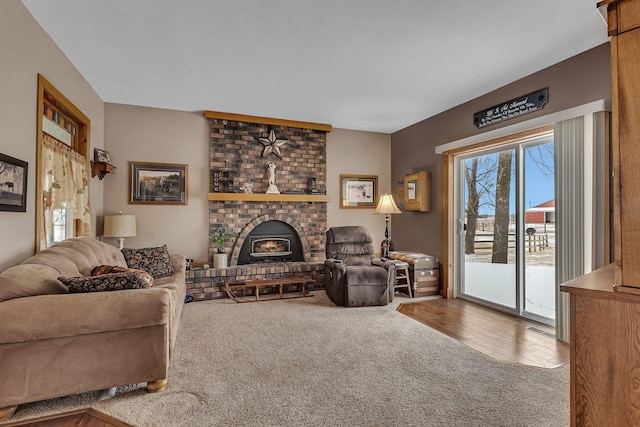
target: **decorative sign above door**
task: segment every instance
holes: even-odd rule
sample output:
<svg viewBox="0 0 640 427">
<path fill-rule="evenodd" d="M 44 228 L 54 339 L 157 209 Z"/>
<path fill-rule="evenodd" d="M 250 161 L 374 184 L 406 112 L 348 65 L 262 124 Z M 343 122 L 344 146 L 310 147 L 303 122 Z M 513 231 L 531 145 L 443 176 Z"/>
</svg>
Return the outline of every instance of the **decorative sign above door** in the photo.
<svg viewBox="0 0 640 427">
<path fill-rule="evenodd" d="M 474 125 L 478 128 L 482 128 L 494 124 L 542 109 L 548 99 L 548 88 L 544 88 L 523 96 L 510 100 L 506 102 L 481 111 L 474 114 Z"/>
</svg>

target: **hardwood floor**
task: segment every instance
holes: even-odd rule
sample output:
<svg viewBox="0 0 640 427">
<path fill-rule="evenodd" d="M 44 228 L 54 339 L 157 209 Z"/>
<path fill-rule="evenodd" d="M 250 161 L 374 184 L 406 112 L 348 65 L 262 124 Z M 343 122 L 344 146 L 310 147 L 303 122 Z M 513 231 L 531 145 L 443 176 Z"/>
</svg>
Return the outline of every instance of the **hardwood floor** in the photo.
<svg viewBox="0 0 640 427">
<path fill-rule="evenodd" d="M 6 424 L 7 427 L 64 427 L 68 426 L 83 427 L 132 427 L 131 425 L 118 420 L 91 408 L 73 411 L 51 416 L 42 417 L 35 419 Z"/>
<path fill-rule="evenodd" d="M 460 299 L 439 299 L 417 303 L 401 304 L 398 311 L 487 355 L 498 360 L 540 367 L 550 368 L 569 363 L 569 343 L 558 341 L 547 333 L 554 333 L 550 327 L 538 323 L 497 311 Z"/>
</svg>

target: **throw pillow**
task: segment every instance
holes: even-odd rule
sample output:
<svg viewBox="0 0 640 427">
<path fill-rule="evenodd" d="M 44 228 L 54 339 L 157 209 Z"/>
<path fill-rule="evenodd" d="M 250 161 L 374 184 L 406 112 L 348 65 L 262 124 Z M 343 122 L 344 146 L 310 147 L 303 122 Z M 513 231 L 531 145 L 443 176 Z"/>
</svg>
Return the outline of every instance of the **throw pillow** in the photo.
<svg viewBox="0 0 640 427">
<path fill-rule="evenodd" d="M 149 287 L 154 287 L 154 280 L 152 276 L 147 272 L 143 270 L 130 268 L 121 266 L 101 265 L 93 267 L 90 273 L 91 276 L 96 276 L 106 274 L 116 273 L 123 272 L 138 273 L 142 275 L 143 279 L 148 283 Z"/>
<path fill-rule="evenodd" d="M 68 287 L 70 293 L 96 292 L 122 290 L 129 289 L 144 289 L 150 287 L 148 283 L 140 273 L 132 272 L 121 272 L 94 276 L 80 276 L 66 277 L 64 276 L 58 277 L 58 280 Z"/>
<path fill-rule="evenodd" d="M 171 263 L 170 255 L 167 250 L 167 245 L 162 246 L 138 249 L 124 248 L 121 250 L 129 268 L 144 270 L 152 275 L 154 279 L 173 275 L 174 273 Z"/>
</svg>

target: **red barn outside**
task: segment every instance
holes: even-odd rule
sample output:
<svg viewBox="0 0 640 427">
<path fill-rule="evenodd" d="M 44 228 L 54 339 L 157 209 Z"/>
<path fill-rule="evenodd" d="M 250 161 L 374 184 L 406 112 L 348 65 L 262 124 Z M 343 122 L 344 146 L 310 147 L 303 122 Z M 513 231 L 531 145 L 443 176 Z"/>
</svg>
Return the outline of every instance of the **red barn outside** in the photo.
<svg viewBox="0 0 640 427">
<path fill-rule="evenodd" d="M 533 207 L 526 210 L 525 215 L 525 223 L 530 224 L 538 224 L 555 223 L 555 200 L 551 200 Z"/>
</svg>

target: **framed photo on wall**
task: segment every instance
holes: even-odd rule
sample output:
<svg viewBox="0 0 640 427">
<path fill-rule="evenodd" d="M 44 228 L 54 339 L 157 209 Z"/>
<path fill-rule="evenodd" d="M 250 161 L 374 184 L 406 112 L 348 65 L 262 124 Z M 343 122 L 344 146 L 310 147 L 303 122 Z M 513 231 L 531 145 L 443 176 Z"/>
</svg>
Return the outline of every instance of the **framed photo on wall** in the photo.
<svg viewBox="0 0 640 427">
<path fill-rule="evenodd" d="M 378 191 L 377 176 L 370 175 L 340 174 L 340 208 L 346 209 L 355 208 L 375 208 L 377 203 Z"/>
<path fill-rule="evenodd" d="M 27 183 L 28 167 L 28 163 L 23 161 L 0 153 L 0 211 L 26 212 Z"/>
<path fill-rule="evenodd" d="M 188 183 L 188 165 L 180 164 L 137 162 L 129 162 L 130 168 L 130 197 L 129 204 L 153 204 L 176 205 L 187 205 L 188 195 L 187 185 Z"/>
<path fill-rule="evenodd" d="M 101 149 L 95 148 L 94 151 L 94 159 L 96 162 L 111 163 L 110 154 L 106 151 Z"/>
</svg>

